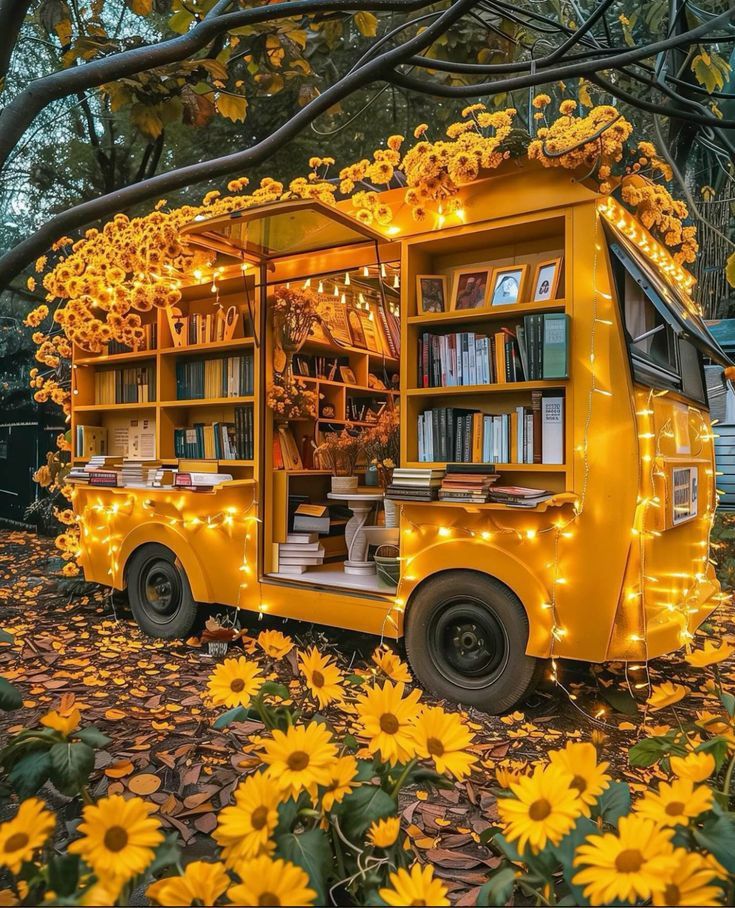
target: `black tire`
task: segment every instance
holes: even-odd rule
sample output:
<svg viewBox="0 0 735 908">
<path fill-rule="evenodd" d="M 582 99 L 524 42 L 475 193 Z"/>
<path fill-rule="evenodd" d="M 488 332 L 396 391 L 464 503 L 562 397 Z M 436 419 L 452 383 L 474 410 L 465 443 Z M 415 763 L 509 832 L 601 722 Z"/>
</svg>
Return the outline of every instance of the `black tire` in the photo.
<svg viewBox="0 0 735 908">
<path fill-rule="evenodd" d="M 130 607 L 136 621 L 142 630 L 150 636 L 165 639 L 187 637 L 196 619 L 198 605 L 193 599 L 186 573 L 173 552 L 165 546 L 151 543 L 143 546 L 134 553 L 127 566 L 127 585 Z"/>
<path fill-rule="evenodd" d="M 476 707 L 491 714 L 506 712 L 529 694 L 537 682 L 543 662 L 525 654 L 528 637 L 528 620 L 522 604 L 510 590 L 494 578 L 473 571 L 459 570 L 444 573 L 429 581 L 418 590 L 408 609 L 405 639 L 409 663 L 422 685 L 440 697 Z"/>
</svg>

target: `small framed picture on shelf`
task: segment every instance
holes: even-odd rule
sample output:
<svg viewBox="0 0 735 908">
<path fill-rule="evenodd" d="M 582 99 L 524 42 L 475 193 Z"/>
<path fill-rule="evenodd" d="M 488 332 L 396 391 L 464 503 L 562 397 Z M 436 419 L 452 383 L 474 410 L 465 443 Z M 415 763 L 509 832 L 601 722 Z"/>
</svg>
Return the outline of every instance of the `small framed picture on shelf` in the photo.
<svg viewBox="0 0 735 908">
<path fill-rule="evenodd" d="M 550 260 L 538 263 L 536 267 L 533 285 L 532 302 L 538 302 L 556 299 L 557 295 L 561 271 L 562 257 L 560 256 Z"/>
<path fill-rule="evenodd" d="M 490 279 L 491 268 L 485 267 L 476 267 L 460 269 L 455 272 L 453 300 L 452 309 L 458 311 L 484 308 L 487 304 L 487 295 Z"/>
<path fill-rule="evenodd" d="M 448 311 L 447 288 L 447 275 L 417 275 L 417 313 L 421 315 L 444 312 Z"/>
<path fill-rule="evenodd" d="M 357 383 L 355 374 L 350 366 L 344 365 L 339 366 L 339 373 L 341 381 L 347 384 L 357 385 Z"/>
<path fill-rule="evenodd" d="M 522 301 L 524 286 L 528 265 L 522 264 L 497 267 L 493 272 L 491 298 L 491 306 L 512 305 Z"/>
<path fill-rule="evenodd" d="M 347 306 L 347 322 L 352 339 L 352 345 L 363 349 L 367 349 L 367 343 L 359 311 L 351 306 Z"/>
</svg>

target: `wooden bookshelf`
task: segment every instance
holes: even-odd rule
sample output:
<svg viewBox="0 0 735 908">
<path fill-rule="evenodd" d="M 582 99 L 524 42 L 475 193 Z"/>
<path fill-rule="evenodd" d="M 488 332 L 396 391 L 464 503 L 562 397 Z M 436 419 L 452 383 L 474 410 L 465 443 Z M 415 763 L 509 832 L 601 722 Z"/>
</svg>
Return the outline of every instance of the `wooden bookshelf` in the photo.
<svg viewBox="0 0 735 908">
<path fill-rule="evenodd" d="M 406 389 L 406 396 L 413 397 L 458 396 L 463 395 L 513 393 L 523 393 L 535 390 L 550 390 L 564 388 L 569 379 L 561 379 L 557 380 L 550 380 L 494 383 L 475 385 L 423 387 L 419 388 L 413 387 Z"/>
<path fill-rule="evenodd" d="M 467 323 L 493 321 L 512 321 L 528 315 L 565 311 L 566 307 L 566 301 L 562 299 L 553 299 L 547 301 L 498 306 L 487 308 L 415 315 L 408 317 L 407 322 L 410 326 L 429 327 L 442 327 L 455 324 L 462 326 Z"/>
</svg>

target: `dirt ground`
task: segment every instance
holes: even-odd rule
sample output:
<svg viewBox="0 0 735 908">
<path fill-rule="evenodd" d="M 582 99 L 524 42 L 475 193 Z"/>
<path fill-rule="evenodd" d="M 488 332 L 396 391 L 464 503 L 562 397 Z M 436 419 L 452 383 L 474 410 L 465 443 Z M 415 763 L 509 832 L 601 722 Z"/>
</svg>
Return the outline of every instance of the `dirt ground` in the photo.
<svg viewBox="0 0 735 908">
<path fill-rule="evenodd" d="M 123 607 L 115 606 L 104 589 L 59 579 L 60 562 L 52 541 L 21 532 L 0 531 L 0 626 L 14 635 L 14 643 L 0 645 L 0 673 L 22 689 L 26 710 L 0 716 L 0 742 L 57 704 L 61 694 L 72 693 L 84 707 L 84 724 L 93 724 L 112 739 L 106 751 L 99 752 L 91 786 L 93 795 L 156 788 L 145 796 L 158 804 L 163 825 L 179 832 L 188 859 L 208 853 L 218 810 L 227 804 L 240 776 L 253 762 L 245 750 L 249 735 L 261 728 L 255 723 L 240 723 L 220 733 L 211 727 L 217 713 L 206 707 L 202 695 L 214 662 L 204 648 L 181 642 L 164 642 L 144 637 Z M 446 882 L 457 905 L 474 905 L 477 890 L 498 860 L 479 842 L 479 834 L 495 821 L 494 764 L 506 757 L 531 761 L 570 739 L 587 739 L 595 728 L 608 736 L 601 749 L 618 777 L 627 779 L 637 791 L 647 788 L 657 771 L 630 769 L 626 750 L 654 724 L 682 722 L 714 703 L 701 671 L 691 668 L 679 654 L 650 663 L 651 682 L 676 681 L 691 689 L 686 698 L 673 707 L 645 716 L 645 689 L 637 690 L 638 708 L 629 694 L 620 666 L 594 670 L 581 666 L 562 666 L 561 677 L 568 692 L 545 685 L 514 715 L 497 718 L 472 710 L 467 714 L 475 733 L 479 767 L 471 779 L 437 795 L 415 790 L 402 799 L 402 815 L 415 848 Z M 244 615 L 250 634 L 272 625 L 295 638 L 300 645 L 316 644 L 323 651 L 333 651 L 344 664 L 366 665 L 378 640 L 321 627 Z M 712 633 L 735 640 L 733 608 L 723 606 L 709 623 Z M 66 823 L 77 817 L 78 806 L 56 797 Z M 280 661 L 283 682 L 295 682 L 294 659 Z M 735 663 L 720 665 L 725 684 L 735 676 Z"/>
</svg>

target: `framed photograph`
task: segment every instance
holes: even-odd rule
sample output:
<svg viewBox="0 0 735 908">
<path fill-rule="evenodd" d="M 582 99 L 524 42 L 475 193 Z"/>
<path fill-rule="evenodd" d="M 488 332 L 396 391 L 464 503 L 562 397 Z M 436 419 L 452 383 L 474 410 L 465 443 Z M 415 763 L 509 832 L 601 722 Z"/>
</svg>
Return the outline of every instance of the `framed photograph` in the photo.
<svg viewBox="0 0 735 908">
<path fill-rule="evenodd" d="M 476 267 L 461 269 L 455 273 L 455 278 L 452 310 L 466 310 L 484 308 L 487 304 L 487 294 L 491 269 L 486 267 Z"/>
<path fill-rule="evenodd" d="M 347 306 L 347 323 L 352 339 L 352 345 L 363 349 L 367 349 L 367 343 L 360 315 L 360 311 L 352 306 Z"/>
<path fill-rule="evenodd" d="M 347 384 L 357 385 L 356 377 L 352 369 L 348 366 L 343 365 L 339 367 L 339 372 L 341 381 Z"/>
<path fill-rule="evenodd" d="M 559 284 L 561 269 L 562 257 L 558 257 L 547 261 L 538 263 L 536 267 L 533 285 L 532 301 L 536 302 L 556 299 Z"/>
<path fill-rule="evenodd" d="M 493 271 L 493 276 L 491 298 L 491 306 L 511 305 L 518 303 L 522 300 L 525 279 L 528 268 L 527 264 L 500 266 Z"/>
<path fill-rule="evenodd" d="M 417 275 L 417 314 L 439 313 L 448 311 L 447 290 L 447 275 Z"/>
</svg>

